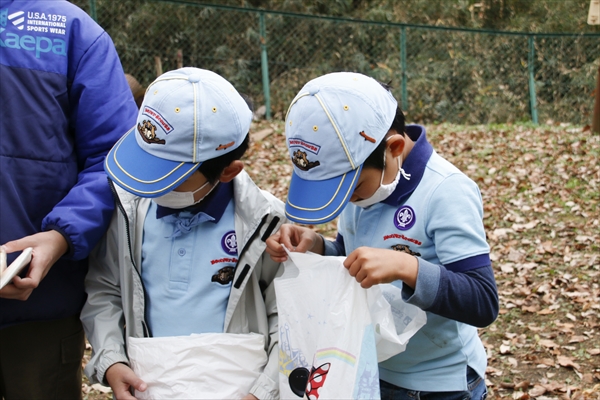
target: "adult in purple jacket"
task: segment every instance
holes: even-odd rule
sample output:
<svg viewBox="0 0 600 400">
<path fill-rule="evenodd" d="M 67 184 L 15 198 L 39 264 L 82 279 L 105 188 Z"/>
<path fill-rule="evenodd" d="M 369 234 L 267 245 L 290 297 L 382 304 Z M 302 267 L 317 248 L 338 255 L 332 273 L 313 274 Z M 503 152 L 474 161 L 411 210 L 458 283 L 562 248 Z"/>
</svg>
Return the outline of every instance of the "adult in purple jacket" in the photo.
<svg viewBox="0 0 600 400">
<path fill-rule="evenodd" d="M 7 400 L 15 398 L 81 398 L 81 364 L 84 348 L 84 333 L 78 316 L 86 298 L 83 284 L 87 269 L 87 255 L 108 227 L 114 204 L 103 167 L 104 156 L 120 136 L 136 123 L 137 109 L 113 43 L 109 35 L 82 10 L 67 1 L 24 1 L 0 0 L 0 241 L 8 255 L 8 264 L 25 248 L 33 247 L 33 257 L 28 268 L 0 291 L 0 396 Z"/>
</svg>

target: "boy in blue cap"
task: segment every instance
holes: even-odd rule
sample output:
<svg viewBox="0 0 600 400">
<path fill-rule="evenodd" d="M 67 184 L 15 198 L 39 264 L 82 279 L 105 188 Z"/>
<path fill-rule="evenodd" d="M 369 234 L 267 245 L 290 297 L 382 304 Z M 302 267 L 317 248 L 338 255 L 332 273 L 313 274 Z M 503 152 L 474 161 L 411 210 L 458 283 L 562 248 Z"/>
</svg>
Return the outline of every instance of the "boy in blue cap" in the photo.
<svg viewBox="0 0 600 400">
<path fill-rule="evenodd" d="M 285 220 L 283 203 L 257 187 L 243 170 L 242 156 L 248 147 L 248 136 L 252 113 L 247 103 L 229 82 L 213 72 L 196 68 L 182 68 L 162 75 L 149 86 L 139 112 L 136 125 L 117 142 L 106 157 L 105 169 L 110 177 L 118 207 L 106 236 L 91 257 L 90 271 L 86 280 L 88 298 L 81 317 L 94 353 L 85 371 L 91 381 L 110 384 L 117 399 L 132 399 L 131 390 L 142 392 L 151 389 L 152 382 L 144 382 L 133 372 L 126 349 L 128 338 L 180 337 L 204 333 L 258 333 L 264 337 L 264 370 L 256 371 L 257 377 L 245 398 L 274 399 L 278 397 L 277 375 L 278 371 L 277 314 L 273 280 L 281 267 L 265 253 L 265 241 Z M 207 393 L 188 393 L 202 398 Z"/>
<path fill-rule="evenodd" d="M 484 378 L 487 363 L 485 350 L 475 328 L 490 325 L 498 314 L 498 297 L 484 229 L 482 199 L 477 185 L 450 163 L 437 154 L 427 140 L 424 126 L 404 124 L 404 116 L 388 88 L 371 78 L 357 73 L 333 73 L 316 78 L 305 85 L 291 103 L 285 121 L 287 145 L 294 167 L 286 207 L 288 219 L 301 224 L 318 224 L 328 222 L 340 215 L 337 239 L 332 243 L 308 228 L 287 224 L 266 241 L 273 260 L 281 262 L 287 258 L 282 245 L 294 251 L 310 251 L 325 255 L 348 255 L 344 263 L 350 274 L 365 288 L 382 283 L 391 283 L 402 289 L 404 300 L 427 311 L 427 324 L 411 338 L 405 351 L 380 364 L 381 399 L 457 399 L 462 398 L 483 399 L 486 394 Z"/>
</svg>

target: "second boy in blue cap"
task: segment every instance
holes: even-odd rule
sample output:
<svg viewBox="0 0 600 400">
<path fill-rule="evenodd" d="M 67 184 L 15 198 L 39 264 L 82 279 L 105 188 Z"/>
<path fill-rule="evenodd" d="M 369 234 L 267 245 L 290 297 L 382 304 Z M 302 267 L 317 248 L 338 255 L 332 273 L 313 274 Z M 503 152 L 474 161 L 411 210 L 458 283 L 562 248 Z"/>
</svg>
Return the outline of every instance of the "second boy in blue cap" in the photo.
<svg viewBox="0 0 600 400">
<path fill-rule="evenodd" d="M 277 313 L 273 282 L 280 266 L 265 253 L 265 240 L 285 221 L 283 203 L 257 187 L 243 170 L 242 156 L 248 147 L 248 136 L 252 115 L 249 106 L 229 82 L 215 73 L 195 68 L 185 68 L 163 74 L 149 86 L 139 112 L 136 126 L 115 144 L 106 159 L 105 168 L 112 182 L 118 207 L 106 237 L 90 258 L 90 271 L 86 281 L 88 298 L 81 317 L 94 353 L 85 371 L 91 381 L 109 384 L 118 399 L 133 399 L 129 390 L 145 391 L 153 382 L 143 382 L 131 369 L 126 347 L 128 338 L 187 336 L 204 333 L 257 333 L 263 336 L 266 364 L 248 391 L 246 398 L 278 399 L 278 378 Z M 186 393 L 199 398 L 208 393 Z"/>
<path fill-rule="evenodd" d="M 405 301 L 427 311 L 427 324 L 411 338 L 405 351 L 380 364 L 381 399 L 482 399 L 485 395 L 486 353 L 475 328 L 486 326 L 494 321 L 498 312 L 498 297 L 482 220 L 483 210 L 480 192 L 474 182 L 435 152 L 427 140 L 424 127 L 416 125 L 405 126 L 404 116 L 388 88 L 371 78 L 357 73 L 331 73 L 308 82 L 291 103 L 285 122 L 288 150 L 294 166 L 285 212 L 292 221 L 304 224 L 317 224 L 329 221 L 340 215 L 337 240 L 332 243 L 308 228 L 286 224 L 267 241 L 269 252 L 275 261 L 284 261 L 287 257 L 281 245 L 296 251 L 309 251 L 326 255 L 347 255 L 344 265 L 364 288 L 383 283 L 391 283 L 401 288 Z"/>
</svg>

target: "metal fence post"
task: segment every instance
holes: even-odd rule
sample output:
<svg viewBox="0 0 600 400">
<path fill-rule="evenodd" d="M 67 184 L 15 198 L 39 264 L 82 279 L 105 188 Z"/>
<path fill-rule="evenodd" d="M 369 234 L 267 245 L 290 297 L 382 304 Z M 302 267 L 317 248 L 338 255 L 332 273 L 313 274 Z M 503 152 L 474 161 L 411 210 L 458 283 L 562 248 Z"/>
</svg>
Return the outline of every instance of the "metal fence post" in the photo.
<svg viewBox="0 0 600 400">
<path fill-rule="evenodd" d="M 538 124 L 537 103 L 535 86 L 534 71 L 535 50 L 534 43 L 534 36 L 530 35 L 528 38 L 529 47 L 528 58 L 529 85 L 530 104 L 532 120 L 534 124 Z"/>
<path fill-rule="evenodd" d="M 593 116 L 592 127 L 592 131 L 596 133 L 600 133 L 600 65 L 598 68 L 595 97 Z"/>
<path fill-rule="evenodd" d="M 96 4 L 96 0 L 90 0 L 90 15 L 93 20 L 97 22 L 98 22 L 97 15 Z"/>
<path fill-rule="evenodd" d="M 402 109 L 406 112 L 408 110 L 407 89 L 407 77 L 406 54 L 406 27 L 402 26 L 401 29 L 401 70 L 402 74 L 401 89 Z"/>
<path fill-rule="evenodd" d="M 266 30 L 264 14 L 262 11 L 259 15 L 260 29 L 261 55 L 261 65 L 262 75 L 263 91 L 265 99 L 266 115 L 266 120 L 271 120 L 270 91 L 269 83 L 268 62 L 266 40 Z"/>
</svg>

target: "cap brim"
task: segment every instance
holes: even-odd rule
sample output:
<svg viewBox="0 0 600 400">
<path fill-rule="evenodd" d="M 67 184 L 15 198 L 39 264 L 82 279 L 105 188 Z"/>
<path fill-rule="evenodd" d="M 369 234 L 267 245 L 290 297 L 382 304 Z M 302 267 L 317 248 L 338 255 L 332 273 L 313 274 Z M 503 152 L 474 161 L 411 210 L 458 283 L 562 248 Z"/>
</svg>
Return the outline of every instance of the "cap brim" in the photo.
<svg viewBox="0 0 600 400">
<path fill-rule="evenodd" d="M 138 128 L 132 127 L 113 147 L 108 154 L 105 161 L 105 169 L 110 178 L 125 190 L 142 197 L 156 197 L 166 194 L 184 182 L 193 172 L 197 170 L 201 163 L 181 162 L 163 159 L 150 154 L 143 150 L 138 144 L 135 137 Z"/>
<path fill-rule="evenodd" d="M 362 165 L 356 169 L 334 178 L 319 181 L 305 180 L 300 177 L 294 172 L 292 176 L 285 208 L 287 217 L 294 222 L 304 224 L 321 224 L 331 221 L 339 215 L 349 201 L 355 188 L 362 169 Z"/>
</svg>

